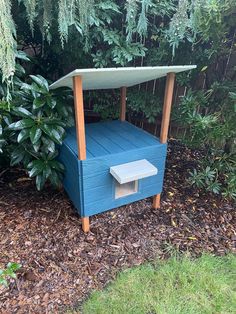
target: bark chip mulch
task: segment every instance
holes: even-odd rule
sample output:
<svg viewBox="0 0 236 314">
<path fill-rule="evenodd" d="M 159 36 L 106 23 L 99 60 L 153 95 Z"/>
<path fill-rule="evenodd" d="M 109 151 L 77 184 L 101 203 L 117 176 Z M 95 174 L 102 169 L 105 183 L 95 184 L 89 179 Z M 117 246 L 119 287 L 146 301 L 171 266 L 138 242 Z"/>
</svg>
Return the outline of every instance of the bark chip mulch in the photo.
<svg viewBox="0 0 236 314">
<path fill-rule="evenodd" d="M 64 313 L 69 309 L 76 308 L 89 294 L 94 289 L 100 289 L 113 279 L 119 270 L 139 264 L 157 257 L 166 258 L 173 247 L 181 251 L 189 251 L 194 257 L 205 251 L 221 255 L 234 250 L 233 246 L 235 239 L 235 215 L 234 204 L 209 194 L 205 194 L 190 187 L 187 181 L 188 171 L 196 165 L 196 161 L 202 157 L 202 153 L 190 150 L 174 141 L 169 148 L 164 190 L 162 197 L 161 210 L 152 210 L 151 199 L 144 200 L 95 216 L 91 218 L 91 232 L 85 235 L 81 230 L 81 222 L 65 193 L 54 190 L 48 186 L 42 193 L 37 192 L 32 181 L 28 179 L 23 171 L 16 169 L 0 171 L 0 268 L 4 267 L 9 261 L 22 263 L 22 267 L 18 273 L 18 280 L 12 280 L 8 288 L 0 287 L 0 313 L 34 313 Z"/>
</svg>

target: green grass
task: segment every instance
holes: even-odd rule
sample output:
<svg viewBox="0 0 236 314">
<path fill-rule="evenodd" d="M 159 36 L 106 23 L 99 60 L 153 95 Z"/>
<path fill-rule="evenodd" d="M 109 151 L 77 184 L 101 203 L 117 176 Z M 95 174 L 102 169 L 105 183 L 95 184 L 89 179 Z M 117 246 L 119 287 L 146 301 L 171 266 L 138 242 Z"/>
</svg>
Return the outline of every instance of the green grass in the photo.
<svg viewBox="0 0 236 314">
<path fill-rule="evenodd" d="M 181 314 L 236 313 L 236 257 L 232 255 L 221 257 L 216 257 L 209 255 L 204 255 L 200 258 L 193 260 L 186 257 L 179 258 L 173 257 L 166 261 L 158 262 L 154 265 L 148 264 L 138 267 L 130 269 L 119 274 L 116 280 L 105 289 L 101 291 L 95 291 L 83 305 L 82 310 L 82 314 L 177 314 Z"/>
</svg>

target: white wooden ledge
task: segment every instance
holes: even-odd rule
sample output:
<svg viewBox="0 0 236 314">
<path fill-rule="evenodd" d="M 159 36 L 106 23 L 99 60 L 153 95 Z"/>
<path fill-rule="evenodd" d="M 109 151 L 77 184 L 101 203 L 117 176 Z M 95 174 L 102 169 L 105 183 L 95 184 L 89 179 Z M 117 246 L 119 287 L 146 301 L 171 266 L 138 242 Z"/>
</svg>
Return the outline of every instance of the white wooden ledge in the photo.
<svg viewBox="0 0 236 314">
<path fill-rule="evenodd" d="M 111 167 L 110 170 L 110 174 L 121 184 L 127 183 L 133 181 L 145 178 L 151 176 L 156 175 L 158 171 L 157 168 L 145 159 L 141 159 L 143 160 L 140 160 L 123 164 Z"/>
</svg>

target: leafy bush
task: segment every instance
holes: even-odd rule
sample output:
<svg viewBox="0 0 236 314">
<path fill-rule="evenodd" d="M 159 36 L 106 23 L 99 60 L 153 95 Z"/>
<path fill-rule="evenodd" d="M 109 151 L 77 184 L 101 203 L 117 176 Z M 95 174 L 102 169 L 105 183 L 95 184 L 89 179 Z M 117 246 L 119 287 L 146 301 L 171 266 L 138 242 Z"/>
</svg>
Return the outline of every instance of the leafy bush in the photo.
<svg viewBox="0 0 236 314">
<path fill-rule="evenodd" d="M 16 279 L 17 277 L 15 272 L 21 268 L 21 265 L 17 263 L 8 263 L 6 268 L 4 269 L 0 269 L 0 285 L 8 286 L 8 279 L 11 278 Z"/>
<path fill-rule="evenodd" d="M 66 88 L 62 88 L 55 90 L 49 90 L 48 81 L 39 75 L 35 76 L 31 74 L 32 83 L 29 84 L 21 82 L 19 89 L 14 91 L 12 95 L 12 100 L 10 103 L 5 101 L 0 102 L 1 140 L 1 149 L 3 153 L 9 155 L 12 167 L 13 166 L 21 163 L 28 172 L 30 177 L 35 177 L 37 189 L 41 190 L 46 181 L 50 181 L 53 185 L 58 186 L 62 177 L 63 169 L 63 165 L 56 160 L 58 153 L 58 145 L 61 145 L 65 134 L 65 128 L 73 126 L 73 113 L 72 106 L 70 106 L 69 99 L 71 95 L 71 91 Z"/>
<path fill-rule="evenodd" d="M 222 154 L 215 155 L 213 154 L 202 160 L 197 171 L 195 168 L 190 174 L 189 182 L 194 186 L 201 189 L 217 194 L 222 194 L 223 197 L 231 199 L 236 199 L 236 154 L 227 154 L 222 152 Z"/>
<path fill-rule="evenodd" d="M 199 169 L 195 169 L 190 174 L 190 183 L 195 186 L 217 194 L 222 194 L 223 197 L 232 198 L 236 198 L 236 161 L 235 146 L 236 130 L 235 126 L 236 116 L 236 86 L 229 81 L 225 81 L 220 83 L 214 82 L 209 90 L 205 91 L 195 91 L 189 90 L 185 97 L 183 97 L 180 104 L 174 114 L 175 120 L 185 128 L 185 132 L 181 137 L 188 145 L 204 149 L 207 157 L 200 161 L 199 165 Z"/>
<path fill-rule="evenodd" d="M 127 95 L 127 105 L 129 114 L 134 116 L 135 115 L 143 116 L 147 119 L 149 123 L 153 123 L 156 121 L 157 115 L 161 112 L 162 108 L 160 101 L 157 96 L 152 94 L 153 93 L 142 91 L 143 90 L 138 91 L 135 89 L 129 89 Z"/>
</svg>

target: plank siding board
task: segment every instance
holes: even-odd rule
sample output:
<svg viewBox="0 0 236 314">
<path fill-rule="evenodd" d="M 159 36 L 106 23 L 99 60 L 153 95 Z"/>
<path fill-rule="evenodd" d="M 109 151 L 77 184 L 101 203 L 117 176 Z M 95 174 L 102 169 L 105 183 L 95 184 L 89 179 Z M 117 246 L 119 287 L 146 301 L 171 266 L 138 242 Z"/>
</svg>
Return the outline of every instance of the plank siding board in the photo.
<svg viewBox="0 0 236 314">
<path fill-rule="evenodd" d="M 114 139 L 112 140 L 116 141 L 123 150 L 130 150 L 132 148 L 134 149 L 138 147 L 132 142 L 125 138 L 121 136 L 119 131 L 118 131 L 116 127 L 114 130 L 111 128 L 109 128 L 109 124 L 107 125 L 104 123 L 100 125 L 101 129 L 109 133 L 109 135 Z"/>
<path fill-rule="evenodd" d="M 109 154 L 110 152 L 97 141 L 91 136 L 86 132 L 86 141 L 89 151 L 92 153 L 93 157 L 103 156 Z"/>
<path fill-rule="evenodd" d="M 148 186 L 141 192 L 143 193 L 137 193 L 124 197 L 117 199 L 116 199 L 112 202 L 108 199 L 101 200 L 98 202 L 87 204 L 86 203 L 86 207 L 84 211 L 85 214 L 90 216 L 115 208 L 134 202 L 154 195 L 155 194 L 161 193 L 162 188 L 162 184 L 159 184 L 159 185 L 152 186 L 154 185 Z"/>
<path fill-rule="evenodd" d="M 111 183 L 113 179 L 112 175 L 109 172 L 109 170 L 101 173 L 91 174 L 93 173 L 91 173 L 85 176 L 83 176 L 84 189 L 87 190 L 93 189 L 100 185 L 103 186 L 109 186 Z M 154 159 L 152 162 L 153 165 L 157 165 L 155 166 L 160 168 L 158 168 L 158 173 L 164 171 L 164 160 L 162 163 L 158 162 L 155 163 Z M 145 179 L 144 177 L 143 180 Z"/>
<path fill-rule="evenodd" d="M 84 178 L 83 181 L 85 189 L 83 190 L 88 191 L 92 191 L 99 186 L 109 186 L 114 180 L 114 179 L 110 174 L 110 176 L 106 173 L 102 174 L 104 175 L 98 174 L 96 177 L 92 176 Z M 151 181 L 154 185 L 157 181 L 157 179 L 156 175 L 151 178 L 150 176 L 150 183 Z M 164 173 L 164 169 L 160 169 L 158 173 L 159 174 L 160 172 L 160 174 Z M 143 182 L 145 182 L 146 178 L 142 178 Z"/>
<path fill-rule="evenodd" d="M 159 147 L 154 147 L 154 146 L 137 149 L 132 151 L 134 153 L 126 152 L 118 154 L 108 155 L 98 158 L 88 159 L 82 162 L 83 166 L 84 173 L 84 177 L 92 173 L 93 175 L 104 172 L 109 172 L 109 168 L 123 163 L 134 161 L 147 158 L 146 159 L 152 163 L 152 160 L 159 159 L 160 163 L 166 162 L 165 160 L 167 145 L 163 144 Z"/>
<path fill-rule="evenodd" d="M 115 182 L 113 178 L 109 180 L 109 184 L 108 184 L 101 186 L 93 187 L 93 189 L 84 190 L 84 196 L 85 210 L 87 207 L 87 205 L 92 204 L 98 203 L 102 200 L 108 200 L 112 203 L 115 201 L 114 196 L 115 186 Z M 156 193 L 162 185 L 163 175 L 164 177 L 164 171 L 161 171 L 161 172 L 154 176 L 153 175 L 152 181 L 150 176 L 149 181 L 147 178 L 138 180 L 139 187 L 138 192 L 142 194 L 147 190 L 150 189 L 154 191 Z"/>
<path fill-rule="evenodd" d="M 64 141 L 64 144 L 71 148 L 76 155 L 77 157 L 77 153 L 76 152 L 78 151 L 77 147 L 76 132 L 75 128 L 71 128 L 67 129 L 67 135 Z M 94 156 L 86 146 L 86 154 L 87 158 L 93 158 Z M 86 137 L 86 145 L 88 140 Z M 91 147 L 93 146 L 91 145 L 90 145 Z"/>
<path fill-rule="evenodd" d="M 103 122 L 88 124 L 85 129 L 86 135 L 86 143 L 87 159 L 95 158 L 99 156 L 106 156 L 106 155 L 118 153 L 126 151 L 131 151 L 137 148 L 141 148 L 153 145 L 160 145 L 159 140 L 154 137 L 146 132 L 138 128 L 127 122 L 115 121 L 111 121 L 107 122 Z M 67 136 L 64 142 L 77 154 L 77 148 L 76 133 L 74 128 L 70 128 L 67 132 Z"/>
<path fill-rule="evenodd" d="M 80 214 L 83 208 L 83 204 L 81 196 L 83 195 L 82 188 L 82 177 L 80 176 L 80 172 L 78 160 L 77 158 L 70 149 L 70 148 L 64 145 L 63 145 L 60 150 L 59 161 L 64 164 L 65 168 L 64 176 L 63 181 L 63 185 L 72 202 L 77 209 Z"/>
<path fill-rule="evenodd" d="M 82 161 L 83 175 L 84 211 L 84 215 L 89 215 L 104 211 L 141 199 L 151 196 L 160 192 L 162 189 L 164 173 L 166 152 L 167 144 L 158 145 L 158 146 L 143 147 L 142 149 L 135 149 L 133 155 L 126 151 L 123 153 L 104 156 L 99 158 Z M 115 190 L 115 180 L 109 172 L 110 166 L 142 159 L 145 158 L 158 169 L 157 175 L 142 179 L 139 180 L 139 190 L 137 193 L 117 199 L 114 198 Z"/>
<path fill-rule="evenodd" d="M 156 145 L 158 141 L 158 139 L 152 135 L 145 131 L 127 122 L 123 122 L 120 127 L 125 130 L 126 130 L 132 134 L 136 134 L 134 135 L 137 136 L 143 141 L 144 145 L 145 143 L 149 145 Z"/>
<path fill-rule="evenodd" d="M 133 145 L 137 148 L 143 147 L 143 142 L 140 142 L 140 139 L 139 139 L 133 135 L 131 135 L 131 133 L 125 130 L 122 130 L 121 125 L 123 123 L 127 123 L 125 122 L 117 121 L 113 121 L 113 123 L 106 122 L 105 121 L 103 125 L 109 129 L 110 131 L 117 132 L 122 140 L 126 140 L 127 141 Z"/>
<path fill-rule="evenodd" d="M 125 121 L 124 122 L 118 121 L 113 121 L 113 123 L 106 122 L 105 124 L 109 129 L 114 130 L 119 133 L 120 136 L 133 144 L 137 147 L 142 147 L 146 146 L 155 145 L 159 143 L 158 139 L 153 137 L 153 136 L 129 123 Z"/>
<path fill-rule="evenodd" d="M 87 127 L 87 134 L 92 138 L 100 145 L 110 153 L 119 153 L 123 151 L 125 150 L 117 143 L 115 141 L 112 137 L 109 137 L 109 132 L 104 131 L 100 126 L 99 123 L 95 123 L 97 124 L 92 124 Z"/>
</svg>

